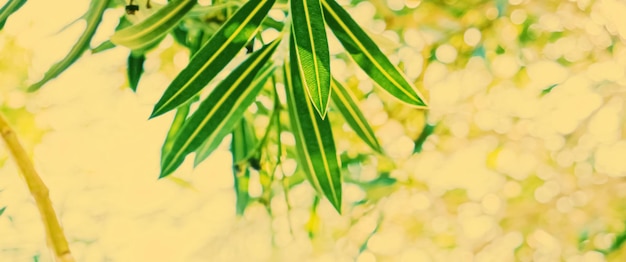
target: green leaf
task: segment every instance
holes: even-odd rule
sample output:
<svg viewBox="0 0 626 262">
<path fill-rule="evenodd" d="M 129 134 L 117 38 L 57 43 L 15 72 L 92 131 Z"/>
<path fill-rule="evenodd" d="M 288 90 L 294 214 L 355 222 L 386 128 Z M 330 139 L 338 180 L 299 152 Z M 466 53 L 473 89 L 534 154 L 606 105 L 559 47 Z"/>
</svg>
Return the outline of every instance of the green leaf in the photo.
<svg viewBox="0 0 626 262">
<path fill-rule="evenodd" d="M 2 215 L 6 209 L 6 205 L 5 207 L 0 208 L 0 215 Z"/>
<path fill-rule="evenodd" d="M 316 111 L 307 96 L 298 66 L 293 63 L 284 67 L 287 99 L 291 128 L 296 141 L 296 147 L 299 164 L 313 187 L 327 198 L 339 213 L 341 213 L 342 185 L 342 176 L 340 168 L 340 162 L 337 155 L 330 123 L 328 118 L 322 119 Z M 296 61 L 293 52 L 291 52 L 291 61 Z M 295 48 L 292 41 L 290 47 L 291 51 Z"/>
<path fill-rule="evenodd" d="M 337 81 L 333 77 L 331 85 L 333 90 L 332 93 L 332 99 L 334 104 L 351 128 L 356 132 L 358 136 L 374 150 L 377 152 L 382 153 L 382 149 L 374 133 L 374 132 L 356 103 L 356 100 L 354 96 L 349 90 L 345 88 Z"/>
<path fill-rule="evenodd" d="M 409 82 L 401 71 L 391 63 L 387 57 L 375 43 L 337 2 L 330 0 L 322 0 L 322 5 L 324 8 L 324 15 L 327 24 L 358 65 L 379 85 L 390 94 L 402 101 L 415 106 L 425 108 L 427 107 L 426 103 L 422 96 Z"/>
<path fill-rule="evenodd" d="M 196 151 L 196 155 L 194 161 L 194 166 L 196 166 L 206 159 L 219 145 L 222 139 L 221 138 L 216 140 L 208 140 L 202 143 L 202 144 Z M 268 65 L 263 68 L 256 76 L 250 85 L 253 90 L 261 90 L 264 85 L 268 79 L 274 72 L 274 66 Z M 225 137 L 227 134 L 220 134 L 216 137 Z M 229 133 L 225 129 L 221 132 Z"/>
<path fill-rule="evenodd" d="M 96 48 L 91 49 L 91 53 L 94 54 L 102 52 L 116 47 L 117 46 L 110 41 L 111 40 L 107 40 L 95 47 Z"/>
<path fill-rule="evenodd" d="M 239 125 L 232 131 L 231 152 L 232 152 L 233 160 L 234 187 L 236 196 L 236 211 L 237 215 L 242 216 L 249 202 L 250 197 L 248 191 L 249 180 L 250 172 L 247 164 L 243 165 L 239 165 L 240 162 L 244 160 L 255 148 L 257 141 L 254 131 L 246 119 L 242 118 Z"/>
<path fill-rule="evenodd" d="M 419 153 L 422 151 L 424 143 L 429 136 L 433 134 L 437 125 L 435 124 L 432 125 L 428 123 L 426 123 L 422 130 L 422 131 L 419 136 L 415 141 L 414 148 L 414 152 L 412 153 Z"/>
<path fill-rule="evenodd" d="M 182 70 L 168 87 L 162 97 L 156 104 L 151 115 L 152 118 L 167 112 L 177 107 L 185 102 L 201 91 L 237 54 L 250 39 L 257 29 L 263 19 L 269 11 L 276 0 L 251 0 L 245 4 L 225 23 L 220 28 L 203 46 L 190 61 L 186 68 Z"/>
<path fill-rule="evenodd" d="M 91 50 L 92 54 L 99 53 L 115 47 L 117 46 L 110 40 L 106 40 L 100 44 L 96 47 Z M 119 20 L 118 24 L 115 29 L 115 32 L 130 26 L 133 24 L 125 17 L 127 16 L 121 16 Z"/>
<path fill-rule="evenodd" d="M 4 26 L 9 16 L 15 12 L 20 8 L 26 3 L 26 0 L 10 0 L 1 8 L 0 9 L 0 31 Z"/>
<path fill-rule="evenodd" d="M 330 58 L 323 14 L 321 9 L 320 0 L 291 0 L 292 28 L 292 35 L 295 41 L 295 46 L 296 60 L 291 61 L 299 66 L 299 71 L 304 81 L 304 85 L 313 104 L 318 113 L 323 119 L 326 114 L 331 91 L 330 84 Z"/>
<path fill-rule="evenodd" d="M 190 110 L 190 107 L 194 100 L 193 100 L 183 105 L 178 108 L 176 114 L 168 132 L 165 140 L 161 150 L 161 164 L 163 164 L 165 160 L 164 156 L 165 156 L 167 152 L 171 151 L 172 146 Z"/>
<path fill-rule="evenodd" d="M 164 177 L 170 174 L 183 162 L 186 155 L 196 150 L 204 141 L 221 141 L 233 128 L 239 122 L 248 106 L 252 104 L 264 85 L 251 85 L 256 75 L 268 61 L 280 41 L 276 40 L 251 55 L 220 83 L 215 88 L 183 125 L 170 151 L 166 153 L 165 160 L 161 167 L 160 177 Z"/>
<path fill-rule="evenodd" d="M 85 15 L 86 27 L 84 31 L 66 56 L 60 61 L 51 66 L 51 68 L 47 71 L 42 79 L 29 87 L 27 91 L 32 92 L 39 89 L 50 80 L 55 78 L 59 75 L 77 60 L 89 46 L 90 42 L 94 35 L 102 19 L 103 14 L 107 7 L 110 0 L 92 0 L 90 7 Z"/>
<path fill-rule="evenodd" d="M 145 61 L 145 55 L 142 53 L 136 54 L 138 53 L 130 52 L 127 63 L 127 75 L 130 87 L 136 93 L 137 86 L 140 79 L 144 71 L 143 65 Z"/>
<path fill-rule="evenodd" d="M 197 2 L 197 0 L 180 0 L 170 2 L 166 5 L 144 20 L 134 25 L 125 28 L 116 32 L 110 39 L 114 44 L 124 46 L 129 48 L 132 50 L 139 50 L 160 41 L 168 32 L 171 29 L 178 24 L 180 20 L 187 14 Z"/>
</svg>

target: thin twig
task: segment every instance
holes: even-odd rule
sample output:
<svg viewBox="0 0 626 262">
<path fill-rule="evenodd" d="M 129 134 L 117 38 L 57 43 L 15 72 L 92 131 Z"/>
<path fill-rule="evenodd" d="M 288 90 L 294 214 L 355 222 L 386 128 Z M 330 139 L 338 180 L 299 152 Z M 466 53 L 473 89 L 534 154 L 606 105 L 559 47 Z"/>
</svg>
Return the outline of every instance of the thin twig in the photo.
<svg viewBox="0 0 626 262">
<path fill-rule="evenodd" d="M 16 134 L 7 122 L 2 114 L 0 114 L 0 133 L 14 159 L 22 173 L 29 190 L 35 201 L 40 213 L 44 226 L 49 245 L 54 252 L 57 262 L 71 262 L 75 261 L 72 257 L 68 243 L 60 225 L 50 199 L 48 189 L 36 171 L 28 155 L 20 143 Z"/>
</svg>

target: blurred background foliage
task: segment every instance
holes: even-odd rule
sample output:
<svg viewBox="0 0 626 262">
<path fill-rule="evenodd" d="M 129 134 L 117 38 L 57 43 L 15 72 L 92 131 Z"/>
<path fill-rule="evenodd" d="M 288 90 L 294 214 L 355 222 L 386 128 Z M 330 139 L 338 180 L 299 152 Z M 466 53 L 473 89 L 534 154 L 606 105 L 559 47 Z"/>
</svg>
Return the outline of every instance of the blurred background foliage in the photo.
<svg viewBox="0 0 626 262">
<path fill-rule="evenodd" d="M 386 155 L 377 155 L 353 134 L 342 119 L 330 112 L 344 169 L 344 215 L 339 216 L 326 201 L 315 198 L 313 190 L 294 175 L 295 160 L 286 158 L 274 173 L 251 171 L 248 189 L 251 201 L 243 216 L 237 218 L 228 140 L 207 161 L 194 170 L 189 162 L 166 181 L 156 181 L 161 143 L 173 116 L 146 122 L 152 106 L 172 78 L 186 65 L 189 54 L 169 36 L 152 52 L 146 55 L 145 71 L 136 95 L 129 89 L 125 74 L 127 51 L 118 49 L 84 56 L 74 66 L 39 92 L 26 94 L 25 89 L 68 50 L 85 25 L 77 22 L 58 34 L 58 30 L 83 13 L 89 3 L 32 0 L 10 18 L 0 36 L 0 105 L 27 147 L 49 188 L 77 261 L 292 261 L 305 258 L 314 261 L 559 261 L 625 261 L 626 255 L 622 244 L 626 238 L 626 170 L 625 109 L 626 87 L 626 2 L 615 0 L 545 1 L 514 0 L 462 1 L 383 0 L 340 2 L 364 28 L 427 97 L 430 109 L 424 112 L 405 105 L 378 91 L 364 73 L 331 41 L 332 73 L 358 96 L 360 106 L 378 136 Z M 4 147 L 0 151 L 0 261 L 46 261 L 50 259 L 34 205 Z M 259 138 L 269 123 L 269 96 L 262 96 L 247 116 Z M 94 47 L 109 38 L 123 9 L 105 13 L 102 28 L 91 43 Z M 286 132 L 269 138 L 293 145 L 293 137 Z"/>
</svg>

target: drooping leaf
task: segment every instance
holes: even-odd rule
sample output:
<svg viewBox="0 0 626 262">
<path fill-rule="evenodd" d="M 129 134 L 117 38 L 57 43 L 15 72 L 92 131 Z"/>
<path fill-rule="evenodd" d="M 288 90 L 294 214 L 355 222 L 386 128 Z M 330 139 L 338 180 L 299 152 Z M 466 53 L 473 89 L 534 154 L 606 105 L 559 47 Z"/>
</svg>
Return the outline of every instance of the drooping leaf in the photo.
<svg viewBox="0 0 626 262">
<path fill-rule="evenodd" d="M 186 155 L 196 150 L 204 141 L 221 141 L 233 128 L 239 122 L 248 106 L 252 104 L 264 85 L 251 85 L 258 72 L 265 66 L 280 41 L 276 40 L 251 55 L 235 69 L 221 82 L 217 86 L 199 106 L 197 110 L 186 120 L 176 138 L 170 151 L 165 152 L 165 160 L 162 165 L 160 177 L 164 177 L 172 173 L 183 161 Z"/>
<path fill-rule="evenodd" d="M 66 56 L 60 61 L 51 66 L 51 68 L 47 71 L 42 79 L 29 87 L 27 91 L 32 92 L 39 89 L 50 80 L 57 77 L 59 75 L 77 60 L 89 46 L 90 42 L 94 35 L 102 19 L 103 14 L 111 0 L 92 0 L 90 7 L 84 17 L 86 21 L 86 27 L 84 31 Z"/>
<path fill-rule="evenodd" d="M 20 8 L 26 3 L 26 0 L 10 0 L 1 8 L 0 9 L 0 31 L 4 26 L 9 16 L 15 12 Z"/>
<path fill-rule="evenodd" d="M 245 164 L 239 164 L 254 150 L 257 140 L 252 128 L 246 119 L 242 118 L 239 125 L 232 131 L 231 151 L 233 158 L 233 164 L 234 186 L 236 197 L 236 214 L 242 216 L 249 202 L 250 197 L 248 191 L 250 172 L 249 167 Z"/>
<path fill-rule="evenodd" d="M 221 138 L 217 140 L 207 140 L 197 149 L 194 161 L 194 165 L 196 166 L 206 159 L 219 145 L 221 142 Z M 275 66 L 266 66 L 260 71 L 250 85 L 253 90 L 257 90 L 257 89 L 261 90 L 263 86 L 271 75 L 273 74 Z M 221 134 L 216 137 L 223 137 L 227 134 Z M 224 128 L 224 132 L 226 132 Z"/>
<path fill-rule="evenodd" d="M 132 50 L 139 50 L 160 41 L 169 31 L 171 29 L 178 24 L 180 20 L 187 14 L 197 2 L 197 0 L 179 0 L 169 2 L 169 3 L 144 20 L 134 25 L 125 28 L 116 32 L 110 39 L 114 44 L 124 46 L 129 48 Z"/>
<path fill-rule="evenodd" d="M 328 118 L 322 119 L 316 111 L 307 96 L 298 66 L 294 63 L 284 66 L 287 99 L 290 122 L 291 129 L 295 138 L 299 165 L 306 175 L 313 187 L 327 198 L 339 213 L 341 213 L 342 185 L 342 177 L 339 160 L 337 155 L 330 123 Z M 295 62 L 294 54 L 292 51 L 290 60 Z M 295 48 L 292 40 L 290 47 L 291 49 Z"/>
<path fill-rule="evenodd" d="M 319 115 L 324 118 L 326 114 L 331 91 L 330 82 L 330 60 L 324 19 L 320 4 L 320 0 L 291 0 L 292 28 L 292 35 L 295 40 L 295 51 L 297 60 L 290 61 L 299 66 L 299 70 L 305 87 L 312 102 Z"/>
<path fill-rule="evenodd" d="M 390 94 L 400 100 L 412 105 L 419 107 L 427 107 L 426 103 L 422 96 L 409 82 L 401 71 L 391 63 L 387 57 L 375 43 L 338 3 L 332 0 L 321 0 L 324 11 L 324 17 L 327 24 L 348 52 L 359 66 L 379 85 Z"/>
<path fill-rule="evenodd" d="M 245 4 L 225 23 L 221 27 L 203 46 L 190 61 L 186 68 L 173 80 L 155 106 L 151 115 L 152 118 L 167 112 L 179 106 L 201 91 L 236 55 L 250 39 L 276 0 L 251 0 Z"/>
<path fill-rule="evenodd" d="M 333 103 L 342 115 L 348 124 L 357 134 L 360 138 L 374 150 L 377 152 L 382 153 L 382 149 L 374 133 L 374 132 L 356 103 L 356 100 L 353 94 L 347 89 L 341 85 L 338 81 L 333 78 L 331 83 L 332 89 L 332 97 Z"/>
<path fill-rule="evenodd" d="M 138 53 L 130 52 L 127 63 L 127 75 L 130 87 L 136 93 L 137 86 L 142 74 L 144 73 L 143 65 L 145 61 L 145 55 L 142 53 Z"/>
</svg>

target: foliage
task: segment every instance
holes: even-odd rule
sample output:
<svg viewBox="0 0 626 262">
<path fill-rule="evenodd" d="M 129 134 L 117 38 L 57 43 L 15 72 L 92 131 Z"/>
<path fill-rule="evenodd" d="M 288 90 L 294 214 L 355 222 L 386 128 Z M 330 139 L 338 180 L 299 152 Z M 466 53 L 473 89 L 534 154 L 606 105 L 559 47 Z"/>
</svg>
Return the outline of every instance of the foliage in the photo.
<svg viewBox="0 0 626 262">
<path fill-rule="evenodd" d="M 422 108 L 427 107 L 424 99 L 398 68 L 394 66 L 376 44 L 339 4 L 333 1 L 293 0 L 286 7 L 283 1 L 276 5 L 274 0 L 251 0 L 237 7 L 230 2 L 216 2 L 209 6 L 199 6 L 196 0 L 177 0 L 160 7 L 153 7 L 149 1 L 139 5 L 129 4 L 116 31 L 108 41 L 95 48 L 94 53 L 120 46 L 130 49 L 127 65 L 127 75 L 130 88 L 136 92 L 142 73 L 146 53 L 158 45 L 168 33 L 193 54 L 188 65 L 173 80 L 154 107 L 151 118 L 159 116 L 175 109 L 179 110 L 163 146 L 160 178 L 167 177 L 176 170 L 190 153 L 196 153 L 196 165 L 203 161 L 245 119 L 245 113 L 264 89 L 277 97 L 280 92 L 287 93 L 290 124 L 288 128 L 296 138 L 296 151 L 277 152 L 274 161 L 277 167 L 285 152 L 289 158 L 298 158 L 299 171 L 304 173 L 314 188 L 327 197 L 336 209 L 341 213 L 341 166 L 327 115 L 331 98 L 335 107 L 357 134 L 377 153 L 382 153 L 382 148 L 349 91 L 331 76 L 330 55 L 326 32 L 327 25 L 355 61 L 374 81 L 390 94 L 407 103 Z M 118 2 L 107 0 L 93 0 L 84 18 L 88 22 L 85 31 L 64 59 L 53 66 L 40 81 L 28 88 L 35 92 L 75 62 L 87 48 L 101 21 L 103 13 L 110 8 L 120 8 Z M 249 56 L 211 91 L 208 87 L 212 81 L 227 65 L 243 56 L 239 51 L 245 46 Z M 210 93 L 193 113 L 187 113 L 190 107 L 204 90 Z M 281 31 L 271 43 L 261 37 L 261 31 L 276 30 Z M 272 21 L 268 14 L 271 9 L 278 10 L 288 15 L 281 21 Z M 145 8 L 152 9 L 146 19 L 137 20 L 132 17 Z M 280 117 L 283 106 L 278 99 L 274 99 L 275 105 L 272 114 Z M 216 31 L 206 20 L 223 17 L 220 27 Z M 288 53 L 284 62 L 274 52 Z M 273 121 L 266 129 L 271 130 L 274 125 L 282 125 L 281 121 Z M 257 51 L 253 50 L 259 43 L 265 46 Z M 5 9 L 15 10 L 11 1 Z M 264 145 L 260 144 L 254 150 L 265 150 Z M 289 39 L 284 45 L 279 45 L 284 37 Z M 239 188 L 238 196 L 247 198 Z M 264 152 L 248 152 L 252 154 L 268 154 Z M 286 90 L 279 91 L 279 84 Z M 262 143 L 271 142 L 263 138 Z M 271 83 L 265 84 L 271 78 Z"/>
<path fill-rule="evenodd" d="M 222 177 L 204 170 L 209 155 L 230 146 L 220 140 L 230 140 L 236 191 L 219 194 L 220 201 L 236 194 L 233 209 L 210 208 L 210 217 L 236 212 L 244 217 L 234 220 L 238 230 L 226 229 L 228 235 L 263 236 L 273 259 L 295 260 L 296 255 L 366 260 L 370 259 L 419 261 L 440 260 L 452 261 L 492 259 L 496 261 L 524 260 L 573 261 L 624 260 L 624 162 L 620 160 L 626 149 L 624 138 L 625 29 L 621 14 L 626 6 L 622 1 L 494 1 L 482 0 L 460 1 L 367 0 L 338 3 L 379 49 L 371 47 L 346 20 L 334 21 L 344 13 L 332 9 L 333 3 L 321 1 L 330 58 L 330 99 L 318 84 L 325 79 L 323 58 L 301 57 L 319 64 L 309 76 L 314 89 L 308 90 L 305 74 L 284 73 L 299 72 L 297 52 L 309 49 L 307 33 L 319 30 L 302 28 L 301 45 L 290 45 L 293 24 L 287 16 L 291 5 L 286 1 L 276 1 L 256 30 L 243 43 L 226 63 L 198 89 L 164 113 L 174 118 L 162 148 L 163 166 L 173 150 L 192 157 L 203 176 L 167 175 L 177 182 L 208 177 L 197 184 L 212 184 Z M 230 1 L 209 6 L 196 4 L 164 35 L 157 36 L 153 47 L 128 52 L 128 85 L 139 92 L 139 97 L 156 87 L 148 82 L 163 73 L 171 75 L 173 53 L 191 56 L 189 66 L 224 23 L 232 19 L 247 1 Z M 267 63 L 272 67 L 261 67 L 246 91 L 256 93 L 256 82 L 264 85 L 226 136 L 218 130 L 197 129 L 213 139 L 195 146 L 180 139 L 181 130 L 193 135 L 188 123 L 206 100 L 221 101 L 212 93 L 227 93 L 221 83 L 247 77 L 228 75 L 270 43 L 278 43 Z M 384 75 L 369 59 L 383 54 L 398 71 L 407 73 L 411 90 L 413 78 L 421 91 L 428 90 L 429 111 L 422 111 L 411 105 L 411 95 L 401 98 L 404 84 Z M 222 258 L 245 246 L 239 237 L 219 239 L 219 250 L 201 248 L 207 256 Z M 317 191 L 337 203 L 336 177 L 342 178 L 343 215 L 338 216 L 324 199 L 314 198 L 304 181 L 310 180 Z M 118 32 L 142 21 L 163 7 L 157 3 L 148 11 L 140 1 L 140 12 L 120 18 Z M 293 164 L 297 161 L 312 159 L 341 167 L 341 173 L 325 177 L 328 168 L 305 163 Z M 214 107 L 204 105 L 204 112 L 219 108 L 231 120 L 240 112 L 214 103 Z M 144 58 L 148 65 L 162 58 L 158 74 L 142 72 Z M 188 197 L 175 197 L 166 210 L 181 210 Z M 159 191 L 144 194 L 152 202 L 170 196 Z M 101 53 L 116 46 L 111 40 L 91 49 Z M 195 213 L 179 219 L 189 225 L 196 218 Z M 122 11 L 121 1 L 112 1 L 116 11 Z M 14 215 L 15 209 L 10 206 L 3 219 Z M 317 137 L 332 137 L 333 144 L 325 143 Z M 232 101 L 248 104 L 247 97 L 241 97 Z M 193 154 L 185 153 L 185 147 L 197 147 Z M 131 89 L 115 92 L 128 97 Z M 179 231 L 162 225 L 162 232 Z M 272 224 L 271 228 L 259 226 L 260 221 Z M 196 63 L 202 68 L 210 57 Z M 318 109 L 326 103 L 325 117 Z M 258 260 L 270 257 L 255 252 Z M 340 161 L 329 157 L 334 150 Z M 305 148 L 318 148 L 314 155 Z M 133 179 L 125 173 L 122 181 Z M 361 45 L 368 53 L 358 53 Z M 299 241 L 308 234 L 310 241 Z M 311 3 L 303 0 L 299 8 Z M 373 88 L 373 83 L 387 88 Z"/>
</svg>

